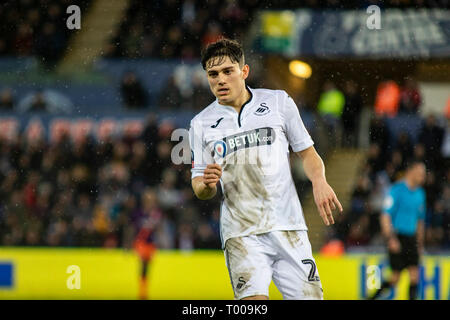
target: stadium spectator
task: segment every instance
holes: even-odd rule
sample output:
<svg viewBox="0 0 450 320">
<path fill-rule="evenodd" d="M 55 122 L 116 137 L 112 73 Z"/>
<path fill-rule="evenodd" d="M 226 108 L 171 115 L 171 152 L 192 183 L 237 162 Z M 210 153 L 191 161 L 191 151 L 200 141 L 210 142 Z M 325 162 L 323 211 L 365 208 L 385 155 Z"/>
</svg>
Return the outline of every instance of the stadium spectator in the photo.
<svg viewBox="0 0 450 320">
<path fill-rule="evenodd" d="M 448 169 L 446 182 L 443 187 L 443 190 L 441 195 L 440 200 L 443 206 L 443 220 L 442 225 L 444 230 L 443 241 L 440 245 L 440 247 L 446 248 L 450 248 L 450 228 L 448 227 L 450 224 L 450 169 Z"/>
<path fill-rule="evenodd" d="M 192 81 L 192 94 L 190 100 L 192 110 L 200 110 L 206 106 L 213 102 L 214 98 L 211 93 L 208 87 L 207 89 L 207 84 L 205 85 L 202 80 L 202 76 L 198 74 L 194 74 Z"/>
<path fill-rule="evenodd" d="M 184 100 L 178 87 L 175 80 L 175 78 L 172 74 L 168 80 L 166 86 L 162 89 L 160 93 L 158 106 L 163 109 L 180 109 L 182 104 Z"/>
<path fill-rule="evenodd" d="M 369 225 L 368 214 L 368 204 L 371 188 L 371 181 L 367 176 L 361 175 L 358 179 L 356 186 L 352 194 L 350 202 L 349 210 L 339 217 L 335 227 L 336 237 L 345 242 L 345 246 L 360 245 L 367 244 L 370 239 L 368 229 Z"/>
<path fill-rule="evenodd" d="M 389 154 L 389 148 L 390 142 L 389 130 L 382 116 L 375 114 L 370 123 L 369 132 L 369 140 L 371 144 L 378 144 L 380 151 L 380 157 L 383 162 L 385 162 Z"/>
<path fill-rule="evenodd" d="M 388 80 L 381 82 L 378 86 L 376 94 L 375 103 L 375 113 L 380 116 L 387 115 L 385 116 L 393 117 L 397 115 L 400 101 L 400 88 L 397 83 L 392 80 Z"/>
<path fill-rule="evenodd" d="M 319 99 L 318 105 L 318 109 L 319 113 L 325 116 L 330 116 L 335 119 L 339 119 L 341 117 L 345 103 L 345 97 L 341 91 L 337 89 L 334 83 L 328 80 L 324 85 L 322 94 Z"/>
<path fill-rule="evenodd" d="M 37 92 L 34 96 L 32 101 L 30 107 L 29 111 L 48 111 L 47 103 L 44 98 L 41 92 Z"/>
<path fill-rule="evenodd" d="M 369 230 L 370 226 L 370 219 L 368 214 L 364 214 L 361 216 L 351 224 L 346 240 L 346 246 L 365 246 L 369 244 L 371 239 Z"/>
<path fill-rule="evenodd" d="M 50 22 L 46 22 L 42 28 L 42 33 L 41 33 L 35 37 L 35 53 L 40 57 L 41 57 L 44 65 L 48 70 L 52 70 L 56 65 L 56 63 L 63 53 L 65 41 L 63 33 L 54 24 Z"/>
<path fill-rule="evenodd" d="M 143 141 L 147 150 L 150 154 L 156 155 L 156 147 L 159 142 L 160 142 L 160 138 L 158 132 L 158 127 L 157 118 L 156 114 L 152 113 L 149 113 L 146 120 L 142 134 L 141 140 Z M 155 158 L 153 158 L 149 160 L 154 163 Z"/>
<path fill-rule="evenodd" d="M 446 105 L 444 108 L 444 113 L 447 119 L 450 119 L 450 96 L 447 100 Z"/>
<path fill-rule="evenodd" d="M 15 52 L 18 56 L 28 56 L 32 54 L 33 50 L 33 30 L 29 24 L 27 23 L 21 23 L 18 28 L 17 34 L 15 38 L 14 44 Z"/>
<path fill-rule="evenodd" d="M 375 143 L 372 143 L 369 148 L 367 155 L 367 160 L 366 160 L 369 172 L 368 171 L 370 178 L 371 176 L 371 180 L 375 180 L 375 174 L 383 169 L 386 161 L 384 157 L 382 156 L 382 152 L 379 144 Z"/>
<path fill-rule="evenodd" d="M 143 189 L 144 185 L 146 185 L 146 179 L 148 166 L 147 159 L 146 150 L 146 146 L 144 142 L 140 140 L 133 142 L 131 149 L 131 153 L 129 162 L 130 174 L 130 183 L 131 191 L 136 193 Z"/>
<path fill-rule="evenodd" d="M 210 43 L 211 43 L 215 42 L 223 37 L 222 32 L 221 26 L 215 22 L 211 22 L 208 26 L 207 28 L 207 32 L 203 35 L 202 40 L 202 46 L 205 47 Z"/>
<path fill-rule="evenodd" d="M 440 151 L 442 147 L 444 135 L 444 131 L 441 127 L 437 125 L 435 116 L 431 114 L 426 117 L 425 122 L 419 134 L 418 141 L 425 147 L 426 161 L 427 167 L 437 168 L 437 165 L 440 161 L 442 157 Z"/>
<path fill-rule="evenodd" d="M 171 168 L 168 168 L 163 171 L 162 176 L 161 183 L 160 183 L 157 191 L 157 195 L 162 208 L 165 209 L 172 209 L 183 204 L 182 194 L 179 190 L 175 188 L 177 176 L 175 170 Z"/>
<path fill-rule="evenodd" d="M 190 24 L 194 22 L 196 17 L 196 14 L 195 1 L 191 0 L 184 0 L 181 6 L 181 20 L 183 24 Z"/>
<path fill-rule="evenodd" d="M 191 224 L 184 222 L 179 225 L 179 229 L 176 247 L 181 250 L 184 250 L 188 251 L 194 249 L 194 234 L 193 229 Z"/>
<path fill-rule="evenodd" d="M 436 181 L 434 172 L 430 171 L 427 175 L 424 187 L 426 194 L 427 211 L 426 214 L 426 228 L 425 232 L 427 245 L 433 247 L 439 247 L 443 241 L 444 233 L 444 227 L 445 209 L 443 204 L 440 192 L 440 185 Z"/>
<path fill-rule="evenodd" d="M 413 156 L 413 145 L 410 136 L 404 131 L 403 131 L 398 134 L 395 150 L 399 151 L 400 156 L 404 158 L 409 159 Z M 400 164 L 399 162 L 400 167 L 404 166 L 403 165 L 403 160 Z"/>
<path fill-rule="evenodd" d="M 6 55 L 8 53 L 7 48 L 6 42 L 5 39 L 1 39 L 0 37 L 0 55 Z"/>
<path fill-rule="evenodd" d="M 220 242 L 217 241 L 218 239 L 214 234 L 213 230 L 210 225 L 206 222 L 201 222 L 199 226 L 197 228 L 196 235 L 194 238 L 194 248 L 215 249 L 219 247 L 220 247 Z"/>
<path fill-rule="evenodd" d="M 17 106 L 17 110 L 19 113 L 32 112 L 45 112 L 57 114 L 59 113 L 68 114 L 73 111 L 73 105 L 71 101 L 64 95 L 54 90 L 47 89 L 45 90 L 39 90 L 33 93 L 30 93 L 20 100 Z"/>
<path fill-rule="evenodd" d="M 399 111 L 404 113 L 411 114 L 417 113 L 421 104 L 421 97 L 416 81 L 411 78 L 407 78 L 405 81 L 404 86 L 401 88 L 399 106 Z"/>
<path fill-rule="evenodd" d="M 5 111 L 9 111 L 13 109 L 14 107 L 14 98 L 13 93 L 11 88 L 4 88 L 0 93 L 0 110 Z"/>
<path fill-rule="evenodd" d="M 342 141 L 344 146 L 356 147 L 358 144 L 358 131 L 362 106 L 362 99 L 360 94 L 358 90 L 357 84 L 351 80 L 347 80 L 344 87 L 345 102 L 342 114 L 343 137 Z"/>
<path fill-rule="evenodd" d="M 142 44 L 141 37 L 143 30 L 143 24 L 137 22 L 131 26 L 128 33 L 126 38 L 124 40 L 124 44 L 126 48 L 127 57 L 131 58 L 135 58 L 140 57 L 141 48 Z"/>
<path fill-rule="evenodd" d="M 129 71 L 124 74 L 122 79 L 121 86 L 121 92 L 123 101 L 126 108 L 131 109 L 141 109 L 147 107 L 148 101 L 148 94 L 134 72 Z"/>
<path fill-rule="evenodd" d="M 345 103 L 345 97 L 343 93 L 336 88 L 335 84 L 331 81 L 326 81 L 323 87 L 323 91 L 320 96 L 318 103 L 318 113 L 322 116 L 325 123 L 327 127 L 328 134 L 332 145 L 336 145 L 336 131 L 341 129 L 339 125 L 342 115 L 343 110 Z"/>
<path fill-rule="evenodd" d="M 421 161 L 425 163 L 427 162 L 425 158 L 425 148 L 423 144 L 419 143 L 418 143 L 414 145 L 413 150 L 413 158 L 418 161 Z"/>
<path fill-rule="evenodd" d="M 183 33 L 181 27 L 177 25 L 172 25 L 166 33 L 166 37 L 161 48 L 160 55 L 161 53 L 161 58 L 173 58 L 177 57 L 182 50 L 183 44 L 182 45 Z"/>
</svg>

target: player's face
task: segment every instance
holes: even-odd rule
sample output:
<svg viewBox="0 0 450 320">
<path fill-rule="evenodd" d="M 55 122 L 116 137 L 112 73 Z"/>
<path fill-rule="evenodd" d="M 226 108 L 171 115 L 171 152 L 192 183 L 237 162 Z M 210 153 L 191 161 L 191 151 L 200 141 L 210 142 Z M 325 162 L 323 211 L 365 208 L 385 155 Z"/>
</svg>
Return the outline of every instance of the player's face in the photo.
<svg viewBox="0 0 450 320">
<path fill-rule="evenodd" d="M 414 169 L 413 173 L 414 175 L 415 181 L 418 186 L 422 186 L 425 181 L 426 177 L 426 170 L 425 166 L 421 165 L 417 165 Z"/>
<path fill-rule="evenodd" d="M 245 65 L 241 68 L 237 62 L 233 63 L 227 55 L 221 64 L 212 66 L 212 67 L 206 69 L 207 76 L 211 91 L 218 100 L 220 104 L 231 105 L 245 92 L 245 80 L 248 76 L 249 69 L 248 65 Z M 211 58 L 215 60 L 220 58 Z"/>
</svg>

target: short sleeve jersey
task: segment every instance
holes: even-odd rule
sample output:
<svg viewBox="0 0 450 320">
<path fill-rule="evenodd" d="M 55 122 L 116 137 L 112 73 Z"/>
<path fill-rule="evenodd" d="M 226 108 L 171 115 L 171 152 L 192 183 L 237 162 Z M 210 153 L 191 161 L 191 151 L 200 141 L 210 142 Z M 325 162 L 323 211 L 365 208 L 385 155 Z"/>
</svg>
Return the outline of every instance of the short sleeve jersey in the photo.
<svg viewBox="0 0 450 320">
<path fill-rule="evenodd" d="M 404 235 L 411 236 L 415 234 L 417 229 L 417 222 L 425 219 L 426 201 L 425 193 L 422 187 L 411 190 L 407 185 L 405 181 L 400 181 L 392 185 L 385 197 L 383 205 L 383 212 L 390 216 L 395 232 Z"/>
<path fill-rule="evenodd" d="M 192 119 L 189 132 L 192 161 L 192 178 L 202 176 L 207 164 L 217 163 L 222 166 L 222 176 L 220 180 L 223 196 L 221 207 L 220 227 L 222 247 L 229 238 L 280 230 L 307 230 L 303 213 L 290 170 L 289 157 L 289 145 L 295 153 L 313 146 L 313 142 L 303 123 L 298 109 L 292 98 L 284 90 L 252 89 L 247 87 L 252 97 L 243 105 L 239 113 L 232 107 L 219 104 L 217 100 L 211 104 Z"/>
</svg>

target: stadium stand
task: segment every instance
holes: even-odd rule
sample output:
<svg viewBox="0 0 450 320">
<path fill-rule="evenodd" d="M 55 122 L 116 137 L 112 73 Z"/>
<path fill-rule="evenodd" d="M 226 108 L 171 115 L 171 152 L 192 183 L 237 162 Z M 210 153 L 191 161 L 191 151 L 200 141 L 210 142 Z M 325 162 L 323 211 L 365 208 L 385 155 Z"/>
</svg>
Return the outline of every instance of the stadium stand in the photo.
<svg viewBox="0 0 450 320">
<path fill-rule="evenodd" d="M 199 57 L 201 48 L 206 44 L 213 41 L 222 36 L 234 38 L 243 38 L 247 27 L 251 22 L 256 9 L 294 9 L 298 8 L 321 9 L 345 9 L 366 8 L 370 5 L 377 5 L 382 8 L 447 8 L 450 4 L 448 0 L 392 0 L 388 1 L 374 0 L 355 1 L 319 0 L 296 1 L 292 0 L 270 1 L 266 0 L 236 1 L 192 1 L 165 0 L 161 1 L 146 1 L 132 0 L 127 12 L 127 16 L 116 35 L 112 38 L 110 44 L 105 51 L 105 57 L 125 57 L 132 58 L 155 57 L 166 59 L 180 57 L 187 60 Z M 172 19 L 165 19 L 168 15 Z"/>
<path fill-rule="evenodd" d="M 15 139 L 0 138 L 0 246 L 94 246 L 130 248 L 144 217 L 152 217 L 158 224 L 155 239 L 159 248 L 220 248 L 218 199 L 204 202 L 195 199 L 190 186 L 190 167 L 185 165 L 174 165 L 170 160 L 170 151 L 174 143 L 169 139 L 173 128 L 150 117 L 140 136 L 115 136 L 105 140 L 89 137 L 77 142 L 66 136 L 55 142 L 44 138 L 33 140 L 23 130 Z M 199 83 L 189 99 L 165 69 L 174 67 L 160 64 L 161 71 L 155 68 L 159 61 L 176 58 L 196 62 L 203 46 L 221 36 L 243 37 L 256 9 L 299 8 L 297 1 L 279 1 L 276 6 L 267 1 L 182 1 L 173 0 L 155 1 L 131 0 L 126 16 L 105 52 L 108 58 L 130 58 L 133 63 L 140 58 L 153 58 L 141 71 L 157 70 L 154 82 L 143 82 L 130 90 L 145 91 L 150 95 L 137 102 L 128 96 L 127 88 L 122 86 L 123 100 L 132 109 L 141 106 L 193 111 L 206 104 L 207 88 Z M 449 248 L 450 203 L 448 153 L 449 119 L 424 117 L 416 110 L 405 115 L 403 105 L 395 116 L 374 115 L 370 129 L 370 144 L 365 165 L 357 181 L 349 208 L 329 237 L 341 239 L 347 247 L 375 244 L 379 241 L 378 218 L 383 191 L 403 173 L 405 160 L 412 157 L 424 159 L 429 169 L 426 186 L 427 194 L 427 244 L 439 248 Z M 8 2 L 0 8 L 0 17 L 3 21 L 0 33 L 0 55 L 4 57 L 19 57 L 36 56 L 51 67 L 64 53 L 70 34 L 66 28 L 55 28 L 57 24 L 64 23 L 64 8 L 73 1 L 22 0 Z M 76 108 L 84 104 L 86 109 L 76 109 L 80 116 L 96 105 L 99 90 L 108 100 L 106 104 L 95 109 L 121 111 L 112 107 L 119 99 L 120 85 L 126 66 L 104 63 L 104 67 L 118 86 L 87 89 L 88 85 L 70 87 Z M 444 0 L 388 1 L 348 1 L 344 5 L 334 0 L 307 0 L 303 7 L 337 9 L 365 7 L 371 4 L 395 8 L 448 8 L 449 2 Z M 20 84 L 19 91 L 3 87 L 0 96 L 0 109 L 10 111 L 27 93 L 26 84 Z M 319 136 L 315 125 L 322 121 L 314 106 L 303 112 L 302 116 L 313 137 Z M 301 191 L 306 181 L 296 176 L 296 185 Z M 88 8 L 90 1 L 77 2 L 83 10 Z M 335 83 L 344 92 L 346 81 Z M 355 113 L 359 113 L 361 102 L 356 102 Z M 354 124 L 349 127 L 346 132 L 355 132 Z M 353 118 L 351 112 L 341 120 Z M 2 66 L 12 66 L 8 59 Z M 402 97 L 408 96 L 408 91 L 404 89 Z M 135 70 L 144 65 L 135 64 Z"/>
<path fill-rule="evenodd" d="M 371 245 L 379 245 L 383 243 L 380 232 L 379 218 L 385 193 L 389 186 L 403 176 L 407 160 L 419 160 L 424 162 L 427 168 L 427 177 L 424 187 L 427 195 L 426 226 L 426 245 L 428 250 L 448 249 L 450 244 L 448 228 L 450 221 L 450 214 L 448 206 L 450 199 L 449 183 L 450 171 L 448 154 L 444 156 L 444 139 L 445 131 L 449 132 L 448 119 L 443 118 L 437 118 L 433 115 L 423 117 L 416 115 L 399 114 L 398 116 L 391 118 L 376 116 L 372 119 L 370 126 L 370 145 L 365 163 L 361 170 L 353 192 L 349 208 L 336 225 L 335 232 L 330 239 L 340 239 L 348 247 Z"/>
<path fill-rule="evenodd" d="M 71 34 L 70 30 L 66 26 L 66 8 L 70 5 L 75 4 L 79 6 L 82 11 L 89 9 L 90 0 L 75 1 L 69 0 L 56 1 L 42 0 L 21 0 L 19 1 L 7 1 L 3 3 L 0 9 L 0 18 L 2 22 L 0 30 L 0 56 L 16 56 L 20 57 L 35 56 L 39 58 L 47 68 L 53 68 L 56 62 L 61 58 L 64 53 Z"/>
</svg>

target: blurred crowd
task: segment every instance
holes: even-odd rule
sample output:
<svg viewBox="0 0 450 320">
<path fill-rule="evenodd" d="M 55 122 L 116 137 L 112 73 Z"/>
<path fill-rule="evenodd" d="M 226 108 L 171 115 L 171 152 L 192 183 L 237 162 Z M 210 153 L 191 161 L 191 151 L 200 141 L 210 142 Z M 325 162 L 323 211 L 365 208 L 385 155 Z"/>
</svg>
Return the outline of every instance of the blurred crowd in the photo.
<svg viewBox="0 0 450 320">
<path fill-rule="evenodd" d="M 137 58 L 146 57 L 194 59 L 199 57 L 201 48 L 221 37 L 243 39 L 245 32 L 250 25 L 257 10 L 272 9 L 294 9 L 299 8 L 324 9 L 363 9 L 370 5 L 377 5 L 381 8 L 447 8 L 450 4 L 448 0 L 356 0 L 343 2 L 336 0 L 308 0 L 304 1 L 286 0 L 277 1 L 261 0 L 229 0 L 225 1 L 213 0 L 174 0 L 148 1 L 132 0 L 126 16 L 117 32 L 105 50 L 105 57 L 122 57 Z"/>
<path fill-rule="evenodd" d="M 66 114 L 72 113 L 73 109 L 73 104 L 67 96 L 54 89 L 41 89 L 30 91 L 17 101 L 17 97 L 13 94 L 14 90 L 9 87 L 0 88 L 0 112 L 15 112 L 19 114 L 30 112 L 36 112 Z"/>
<path fill-rule="evenodd" d="M 379 218 L 384 197 L 389 187 L 403 176 L 408 160 L 422 160 L 427 168 L 427 176 L 424 188 L 427 196 L 426 225 L 426 245 L 430 248 L 450 248 L 450 117 L 440 116 L 431 114 L 424 116 L 421 111 L 422 97 L 416 81 L 412 77 L 406 77 L 401 83 L 388 79 L 379 82 L 376 91 L 369 130 L 369 138 L 370 144 L 367 155 L 367 160 L 358 177 L 350 201 L 349 208 L 344 215 L 338 216 L 336 226 L 327 236 L 328 240 L 339 240 L 347 247 L 382 244 Z M 360 90 L 355 82 L 348 80 L 338 86 L 329 80 L 324 83 L 317 106 L 317 111 L 321 116 L 328 132 L 340 132 L 339 135 L 328 136 L 333 145 L 340 145 L 344 147 L 355 147 L 359 145 L 358 136 L 361 113 L 363 106 Z M 398 121 L 411 121 L 419 123 L 416 132 L 395 129 L 406 126 Z M 400 120 L 399 116 L 408 118 Z M 414 123 L 409 122 L 410 127 Z"/>
<path fill-rule="evenodd" d="M 448 0 L 351 0 L 347 1 L 331 0 L 307 0 L 303 1 L 287 0 L 276 1 L 276 2 L 268 0 L 260 0 L 259 2 L 263 7 L 288 8 L 299 8 L 297 7 L 306 8 L 319 9 L 323 8 L 332 9 L 357 9 L 366 8 L 371 5 L 376 5 L 382 8 L 448 8 L 450 4 Z"/>
<path fill-rule="evenodd" d="M 412 160 L 424 161 L 427 169 L 426 181 L 423 187 L 426 193 L 425 244 L 428 250 L 450 248 L 450 124 L 450 120 L 430 114 L 422 119 L 422 126 L 415 139 L 404 130 L 395 135 L 391 133 L 386 121 L 386 116 L 375 115 L 371 121 L 369 134 L 370 144 L 366 161 L 355 184 L 348 210 L 344 215 L 339 217 L 331 238 L 338 239 L 342 241 L 346 247 L 365 245 L 378 245 L 383 243 L 380 232 L 380 224 L 379 219 L 384 198 L 389 187 L 404 176 L 407 161 Z"/>
<path fill-rule="evenodd" d="M 79 6 L 82 12 L 87 9 L 90 2 L 89 0 L 19 0 L 17 1 L 4 1 L 0 7 L 0 18 L 1 22 L 0 35 L 0 56 L 37 56 L 48 68 L 52 67 L 65 51 L 71 31 L 66 27 L 66 20 L 68 17 L 66 10 L 68 6 L 75 4 Z"/>
<path fill-rule="evenodd" d="M 151 225 L 153 229 L 152 239 L 159 248 L 220 248 L 219 219 L 219 196 L 209 201 L 200 201 L 195 198 L 190 185 L 190 165 L 175 165 L 170 158 L 175 142 L 169 141 L 173 126 L 166 122 L 158 123 L 155 116 L 149 116 L 141 136 L 125 135 L 99 139 L 92 137 L 73 140 L 68 136 L 57 140 L 30 139 L 24 135 L 12 140 L 0 140 L 0 245 L 49 246 L 94 246 L 130 248 L 141 230 Z M 426 192 L 427 196 L 426 235 L 427 246 L 449 247 L 450 199 L 450 165 L 450 127 L 443 117 L 427 116 L 416 135 L 412 136 L 406 132 L 392 133 L 387 121 L 400 114 L 420 119 L 420 92 L 409 80 L 400 86 L 395 114 L 374 110 L 369 133 L 370 144 L 366 162 L 357 180 L 347 212 L 339 216 L 331 238 L 339 238 L 348 246 L 377 244 L 380 240 L 379 217 L 384 194 L 389 186 L 401 177 L 408 159 L 423 160 L 427 167 Z M 350 80 L 336 84 L 326 82 L 315 109 L 297 101 L 303 116 L 318 114 L 326 125 L 328 116 L 334 116 L 337 124 L 343 127 L 343 147 L 357 147 L 359 124 L 363 105 L 359 88 L 355 82 Z M 306 179 L 298 164 L 292 159 L 294 180 L 301 197 Z M 308 129 L 319 146 L 317 127 L 320 123 L 316 118 L 314 126 Z M 127 73 L 123 80 L 133 82 L 136 77 Z M 160 97 L 178 97 L 167 90 Z M 173 89 L 181 95 L 180 89 L 173 83 Z M 324 132 L 335 132 L 324 126 Z M 378 91 L 385 85 L 381 82 Z"/>
<path fill-rule="evenodd" d="M 200 201 L 194 197 L 190 184 L 190 165 L 175 165 L 171 160 L 171 154 L 174 143 L 169 139 L 173 128 L 169 123 L 157 124 L 155 116 L 150 116 L 141 136 L 135 138 L 130 135 L 106 138 L 100 141 L 90 137 L 74 141 L 65 136 L 51 143 L 41 139 L 26 139 L 23 135 L 11 141 L 0 140 L 0 246 L 83 246 L 120 247 L 131 248 L 138 232 L 146 226 L 153 226 L 152 240 L 160 248 L 190 249 L 195 248 L 220 248 L 218 200 Z"/>
<path fill-rule="evenodd" d="M 194 111 L 198 112 L 215 100 L 210 90 L 202 69 L 201 72 L 187 75 L 182 73 L 174 72 L 169 76 L 167 81 L 159 92 L 151 92 L 155 95 L 153 98 L 153 103 L 150 103 L 150 93 L 136 73 L 132 71 L 125 72 L 121 80 L 120 88 L 123 106 L 127 109 L 132 109 L 136 110 L 148 108 L 152 104 L 161 111 L 175 110 Z"/>
<path fill-rule="evenodd" d="M 197 201 L 190 186 L 190 165 L 173 165 L 171 153 L 174 142 L 169 140 L 173 127 L 150 116 L 141 137 L 123 136 L 100 140 L 90 137 L 74 142 L 68 135 L 55 143 L 43 139 L 31 140 L 22 135 L 12 140 L 0 140 L 0 246 L 93 246 L 130 248 L 141 230 L 150 226 L 154 229 L 152 238 L 157 247 L 165 249 L 220 248 L 218 197 L 210 201 Z M 370 125 L 370 145 L 367 161 L 358 178 L 348 212 L 338 217 L 333 236 L 340 239 L 348 246 L 374 244 L 379 240 L 379 216 L 384 193 L 391 184 L 401 178 L 407 159 L 423 159 L 428 169 L 425 187 L 427 196 L 426 239 L 428 246 L 449 247 L 450 199 L 449 170 L 450 140 L 449 124 L 443 119 L 427 115 L 415 139 L 405 132 L 394 135 L 389 131 L 386 118 L 404 114 L 420 118 L 421 95 L 414 80 L 408 79 L 400 84 L 387 80 L 379 84 L 374 105 L 374 116 Z M 198 59 L 201 48 L 223 36 L 242 39 L 257 9 L 296 8 L 300 7 L 338 9 L 364 8 L 371 4 L 396 8 L 449 7 L 449 0 L 370 0 L 341 2 L 336 0 L 306 0 L 300 5 L 294 0 L 271 1 L 265 0 L 228 1 L 210 0 L 171 0 L 149 1 L 131 0 L 127 15 L 105 51 L 105 56 L 136 58 L 142 57 Z M 66 26 L 66 8 L 73 3 L 85 10 L 91 1 L 53 0 L 20 0 L 4 2 L 0 8 L 0 56 L 38 56 L 48 66 L 54 65 L 66 48 L 70 33 Z M 363 105 L 360 90 L 354 80 L 339 84 L 326 82 L 314 110 L 323 118 L 327 132 L 341 131 L 342 146 L 358 147 L 359 120 Z M 202 78 L 192 75 L 192 88 L 187 89 L 179 84 L 187 83 L 173 74 L 155 100 L 160 109 L 199 111 L 214 99 Z M 121 80 L 120 88 L 123 104 L 130 109 L 141 109 L 149 105 L 149 92 L 134 72 L 126 72 Z M 0 109 L 7 110 L 18 108 L 23 111 L 52 110 L 48 92 L 36 92 L 18 102 L 9 88 L 0 91 Z"/>
<path fill-rule="evenodd" d="M 329 139 L 334 139 L 332 145 L 341 145 L 345 147 L 357 147 L 360 118 L 363 107 L 363 100 L 361 94 L 361 89 L 355 81 L 350 79 L 343 81 L 338 87 L 331 79 L 324 82 L 317 106 L 317 111 L 321 116 L 329 132 L 338 132 L 338 137 L 332 135 Z M 399 114 L 414 115 L 419 115 L 422 102 L 422 97 L 416 80 L 412 77 L 408 77 L 399 83 L 389 79 L 380 82 L 376 90 L 374 105 L 374 114 L 381 116 L 395 117 Z"/>
<path fill-rule="evenodd" d="M 290 0 L 273 1 L 265 0 L 243 0 L 235 1 L 203 0 L 199 1 L 189 0 L 167 0 L 151 1 L 131 0 L 126 15 L 109 44 L 104 50 L 107 57 L 147 57 L 191 59 L 199 57 L 201 48 L 223 36 L 242 39 L 253 18 L 256 11 L 260 9 L 306 8 L 317 9 L 361 9 L 373 4 L 385 8 L 450 8 L 449 0 L 356 0 L 343 2 L 335 0 L 306 0 L 301 2 Z M 74 4 L 79 6 L 83 14 L 87 11 L 91 0 L 20 0 L 3 2 L 0 8 L 0 56 L 37 56 L 50 69 L 66 50 L 68 39 L 72 32 L 66 27 L 67 7 Z"/>
<path fill-rule="evenodd" d="M 258 0 L 242 1 L 229 1 L 207 0 L 199 1 L 189 0 L 181 1 L 177 0 L 147 1 L 131 0 L 127 13 L 127 17 L 122 24 L 106 50 L 106 57 L 150 57 L 171 58 L 180 57 L 187 60 L 199 57 L 201 48 L 208 43 L 216 40 L 223 36 L 235 38 L 241 38 L 250 24 L 254 10 L 258 5 Z"/>
</svg>

